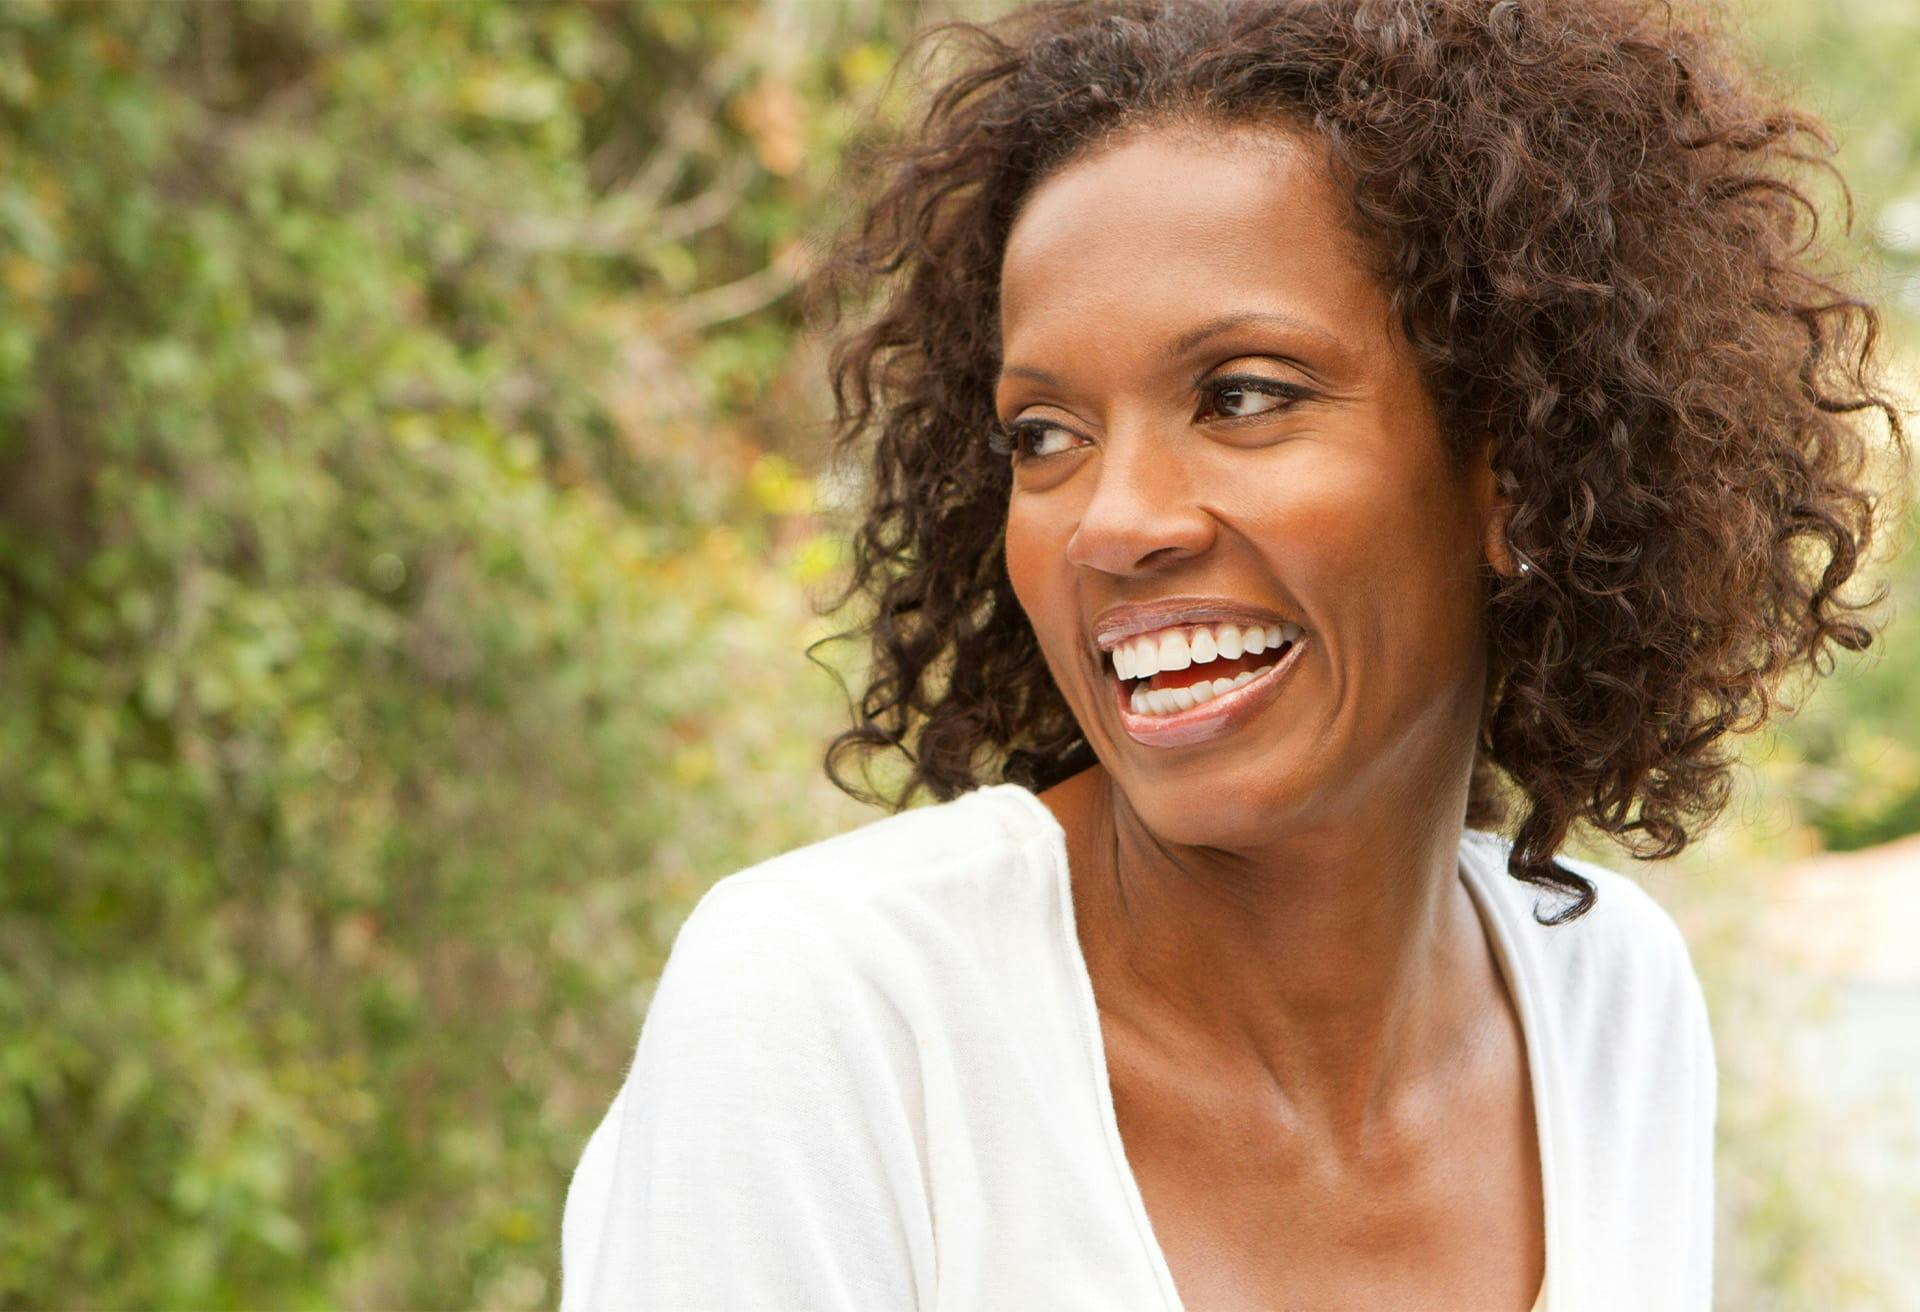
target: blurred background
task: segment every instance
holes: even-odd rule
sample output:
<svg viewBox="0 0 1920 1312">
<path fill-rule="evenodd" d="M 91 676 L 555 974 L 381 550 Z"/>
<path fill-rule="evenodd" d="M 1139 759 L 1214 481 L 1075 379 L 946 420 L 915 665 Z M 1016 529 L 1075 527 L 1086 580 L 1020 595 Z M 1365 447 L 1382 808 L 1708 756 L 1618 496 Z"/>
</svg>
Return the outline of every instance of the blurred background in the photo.
<svg viewBox="0 0 1920 1312">
<path fill-rule="evenodd" d="M 848 201 L 839 166 L 851 145 L 888 133 L 916 88 L 886 73 L 921 22 L 1006 6 L 877 0 L 0 2 L 0 1307 L 538 1307 L 558 1299 L 558 1215 L 571 1168 L 617 1086 L 679 920 L 712 880 L 790 846 L 876 818 L 825 783 L 818 758 L 846 703 L 801 648 L 837 626 L 816 612 L 840 574 L 846 481 L 826 468 L 822 344 L 804 334 L 791 291 Z M 1920 648 L 1920 567 L 1913 552 L 1879 567 L 1893 589 L 1886 643 L 1824 683 L 1799 717 L 1751 744 L 1734 813 L 1687 857 L 1655 868 L 1595 852 L 1641 879 L 1683 923 L 1710 993 L 1721 1063 L 1719 1305 L 1730 1310 L 1920 1308 Z M 1920 300 L 1920 16 L 1909 0 L 1739 0 L 1724 11 L 1750 53 L 1835 125 L 1857 209 L 1837 251 L 1887 305 L 1897 355 L 1913 361 Z"/>
</svg>

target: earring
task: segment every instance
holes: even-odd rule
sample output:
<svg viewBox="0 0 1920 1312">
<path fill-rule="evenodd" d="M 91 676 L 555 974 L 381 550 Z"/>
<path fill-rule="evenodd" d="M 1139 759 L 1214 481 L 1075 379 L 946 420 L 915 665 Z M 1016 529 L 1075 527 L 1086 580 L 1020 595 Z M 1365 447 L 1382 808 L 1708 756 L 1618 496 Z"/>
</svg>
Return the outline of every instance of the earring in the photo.
<svg viewBox="0 0 1920 1312">
<path fill-rule="evenodd" d="M 1532 566 L 1528 563 L 1523 561 L 1519 563 L 1519 571 L 1522 575 L 1526 575 L 1532 571 Z"/>
</svg>

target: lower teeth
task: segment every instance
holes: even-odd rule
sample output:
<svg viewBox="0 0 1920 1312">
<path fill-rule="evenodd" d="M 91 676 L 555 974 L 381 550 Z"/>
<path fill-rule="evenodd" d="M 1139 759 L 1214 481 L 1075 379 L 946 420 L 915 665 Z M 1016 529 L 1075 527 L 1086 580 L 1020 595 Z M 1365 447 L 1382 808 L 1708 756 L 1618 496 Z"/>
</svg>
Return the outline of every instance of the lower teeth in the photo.
<svg viewBox="0 0 1920 1312">
<path fill-rule="evenodd" d="M 1274 667 L 1270 663 L 1230 678 L 1223 677 L 1210 681 L 1203 680 L 1182 688 L 1154 690 L 1137 687 L 1131 694 L 1130 704 L 1133 712 L 1140 715 L 1166 715 L 1183 711 L 1243 685 Z"/>
</svg>

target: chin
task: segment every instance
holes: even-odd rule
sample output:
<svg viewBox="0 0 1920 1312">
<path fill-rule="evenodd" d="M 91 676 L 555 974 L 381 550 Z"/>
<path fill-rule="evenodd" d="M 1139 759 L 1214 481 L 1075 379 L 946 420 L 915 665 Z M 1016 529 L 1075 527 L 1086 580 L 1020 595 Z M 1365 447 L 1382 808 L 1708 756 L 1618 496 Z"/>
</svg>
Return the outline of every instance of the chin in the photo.
<svg viewBox="0 0 1920 1312">
<path fill-rule="evenodd" d="M 1258 769 L 1248 762 L 1236 762 L 1226 769 L 1196 765 L 1164 765 L 1152 771 L 1106 768 L 1126 803 L 1155 838 L 1168 844 L 1225 849 L 1251 849 L 1271 842 L 1276 834 L 1290 827 L 1304 809 L 1305 795 L 1311 791 L 1310 781 Z"/>
</svg>

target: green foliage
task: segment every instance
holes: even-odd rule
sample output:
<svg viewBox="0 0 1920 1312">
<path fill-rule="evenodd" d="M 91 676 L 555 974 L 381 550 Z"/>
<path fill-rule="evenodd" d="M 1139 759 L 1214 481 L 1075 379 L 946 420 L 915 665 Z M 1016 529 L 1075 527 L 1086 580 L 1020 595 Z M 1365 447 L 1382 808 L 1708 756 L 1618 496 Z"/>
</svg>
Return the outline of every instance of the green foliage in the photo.
<svg viewBox="0 0 1920 1312">
<path fill-rule="evenodd" d="M 586 1135 L 617 1085 L 651 980 L 686 904 L 717 874 L 850 820 L 814 777 L 833 706 L 794 640 L 812 621 L 801 584 L 832 562 L 812 541 L 810 483 L 757 445 L 739 403 L 770 382 L 789 327 L 709 300 L 695 332 L 667 330 L 689 267 L 725 281 L 765 267 L 826 181 L 812 154 L 738 172 L 713 222 L 681 213 L 677 242 L 658 241 L 659 220 L 762 134 L 834 133 L 763 88 L 761 116 L 646 182 L 663 119 L 696 88 L 666 76 L 757 37 L 750 10 L 487 3 L 17 5 L 0 17 L 0 780 L 0 1306 L 539 1305 L 555 1296 L 557 1204 Z M 757 52 L 741 68 L 774 88 Z"/>
<path fill-rule="evenodd" d="M 1907 73 L 1920 59 L 1920 16 L 1902 0 L 1848 0 L 1812 6 L 1771 0 L 1753 6 L 1748 43 L 1754 56 L 1779 72 L 1783 84 L 1830 121 L 1840 145 L 1838 160 L 1851 190 L 1853 228 L 1849 237 L 1838 236 L 1847 211 L 1836 195 L 1825 229 L 1841 254 L 1864 270 L 1862 288 L 1885 306 L 1896 358 L 1907 362 L 1891 381 L 1909 411 L 1909 428 L 1920 423 L 1920 285 L 1920 84 Z M 1863 657 L 1842 662 L 1840 669 L 1765 746 L 1769 776 L 1831 849 L 1867 847 L 1920 829 L 1920 677 L 1920 646 L 1911 639 L 1920 617 L 1920 553 L 1909 549 L 1920 537 L 1920 516 L 1912 502 L 1880 551 L 1871 583 L 1887 585 L 1884 640 Z"/>
</svg>

